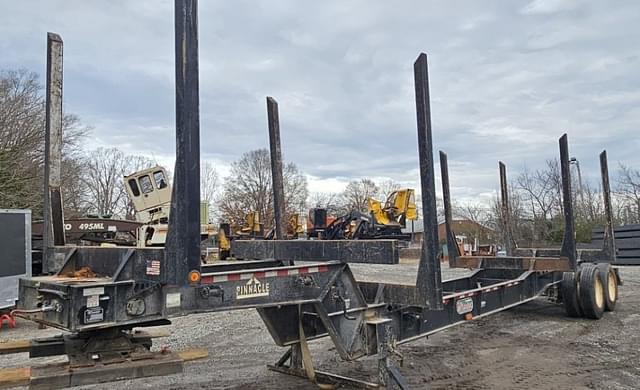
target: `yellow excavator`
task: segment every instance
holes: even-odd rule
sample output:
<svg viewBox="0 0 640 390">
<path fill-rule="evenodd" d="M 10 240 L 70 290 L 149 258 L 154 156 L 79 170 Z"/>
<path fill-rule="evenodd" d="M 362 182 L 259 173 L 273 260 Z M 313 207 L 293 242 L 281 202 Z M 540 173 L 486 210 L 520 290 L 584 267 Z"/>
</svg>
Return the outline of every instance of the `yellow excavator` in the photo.
<svg viewBox="0 0 640 390">
<path fill-rule="evenodd" d="M 375 219 L 375 223 L 387 226 L 391 226 L 397 224 L 405 228 L 407 220 L 417 220 L 417 208 L 415 202 L 415 195 L 413 189 L 401 189 L 391 193 L 388 197 L 383 208 L 381 202 L 372 198 L 368 198 L 368 208 L 369 212 Z"/>
<path fill-rule="evenodd" d="M 413 189 L 405 188 L 392 192 L 387 198 L 383 206 L 382 202 L 371 198 L 368 199 L 368 214 L 355 209 L 346 215 L 337 218 L 326 227 L 322 238 L 331 240 L 338 239 L 392 239 L 411 240 L 410 234 L 401 232 L 408 220 L 417 220 L 417 210 L 415 202 L 415 193 Z"/>
<path fill-rule="evenodd" d="M 261 222 L 259 213 L 257 211 L 253 211 L 246 214 L 245 217 L 244 225 L 235 232 L 236 236 L 245 237 L 257 238 L 263 236 L 263 223 Z"/>
</svg>

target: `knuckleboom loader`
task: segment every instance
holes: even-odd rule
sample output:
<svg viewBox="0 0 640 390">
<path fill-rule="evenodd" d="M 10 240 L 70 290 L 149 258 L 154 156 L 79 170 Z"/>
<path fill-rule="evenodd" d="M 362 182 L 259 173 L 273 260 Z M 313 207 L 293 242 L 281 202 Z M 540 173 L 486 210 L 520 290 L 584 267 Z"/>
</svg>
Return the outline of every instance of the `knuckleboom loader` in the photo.
<svg viewBox="0 0 640 390">
<path fill-rule="evenodd" d="M 168 229 L 168 222 L 170 214 L 171 196 L 172 190 L 168 180 L 168 176 L 165 169 L 159 165 L 150 168 L 138 171 L 124 177 L 125 187 L 134 208 L 136 221 L 144 224 L 138 228 L 137 247 L 145 247 L 164 246 Z M 201 239 L 205 240 L 216 233 L 213 225 L 207 223 L 208 207 L 201 207 Z"/>
<path fill-rule="evenodd" d="M 355 209 L 343 216 L 337 218 L 327 226 L 322 238 L 331 240 L 340 239 L 393 239 L 410 240 L 410 234 L 406 234 L 401 231 L 406 225 L 406 220 L 417 220 L 417 210 L 415 202 L 415 189 L 406 188 L 394 191 L 387 198 L 384 204 L 376 199 L 368 198 L 368 214 Z"/>
</svg>

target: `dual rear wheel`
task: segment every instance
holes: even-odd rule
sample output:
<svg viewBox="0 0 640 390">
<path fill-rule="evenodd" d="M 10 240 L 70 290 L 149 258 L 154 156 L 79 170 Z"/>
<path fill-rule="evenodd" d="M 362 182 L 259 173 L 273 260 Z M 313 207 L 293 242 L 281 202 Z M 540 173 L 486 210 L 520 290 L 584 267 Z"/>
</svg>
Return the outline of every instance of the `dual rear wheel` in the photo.
<svg viewBox="0 0 640 390">
<path fill-rule="evenodd" d="M 593 319 L 600 319 L 605 311 L 613 311 L 617 302 L 618 296 L 618 278 L 614 269 L 607 263 L 594 264 L 588 263 L 582 263 L 575 272 L 564 272 L 561 288 L 564 306 L 568 316 L 573 317 L 583 317 Z"/>
</svg>

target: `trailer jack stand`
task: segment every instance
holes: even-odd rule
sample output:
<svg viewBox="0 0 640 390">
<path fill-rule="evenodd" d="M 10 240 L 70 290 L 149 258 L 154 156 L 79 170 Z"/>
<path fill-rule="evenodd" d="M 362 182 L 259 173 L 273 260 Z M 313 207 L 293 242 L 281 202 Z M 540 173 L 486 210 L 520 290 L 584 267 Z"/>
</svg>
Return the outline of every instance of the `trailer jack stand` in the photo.
<svg viewBox="0 0 640 390">
<path fill-rule="evenodd" d="M 379 328 L 383 333 L 378 335 L 378 365 L 379 381 L 381 385 L 386 385 L 386 389 L 392 389 L 409 390 L 409 387 L 406 381 L 398 369 L 393 362 L 392 356 L 397 356 L 400 360 L 400 366 L 403 362 L 403 357 L 397 350 L 395 342 L 392 336 L 393 334 L 389 326 L 383 326 Z"/>
<path fill-rule="evenodd" d="M 295 344 L 286 351 L 276 364 L 266 366 L 271 370 L 286 374 L 300 377 L 310 379 L 303 366 L 301 349 L 299 344 Z M 314 370 L 315 378 L 315 382 L 321 389 L 333 389 L 342 385 L 362 389 L 380 389 L 379 385 L 375 383 L 369 382 L 318 370 Z"/>
<path fill-rule="evenodd" d="M 345 386 L 362 389 L 379 389 L 383 388 L 392 389 L 408 390 L 409 386 L 398 369 L 392 362 L 391 356 L 380 356 L 378 361 L 379 373 L 379 383 L 374 383 L 323 371 L 314 370 L 315 376 L 315 382 L 320 388 L 329 389 Z M 267 366 L 270 370 L 309 379 L 308 375 L 303 366 L 299 344 L 290 347 L 275 364 Z"/>
<path fill-rule="evenodd" d="M 268 365 L 269 369 L 275 371 L 308 379 L 322 389 L 334 389 L 341 385 L 364 389 L 378 389 L 382 388 L 408 390 L 409 386 L 398 369 L 393 363 L 392 355 L 399 357 L 402 364 L 402 357 L 396 350 L 391 330 L 386 327 L 380 327 L 384 330 L 379 336 L 378 379 L 379 383 L 374 383 L 335 374 L 314 369 L 306 339 L 301 324 L 299 326 L 300 342 L 292 345 L 274 365 Z"/>
</svg>

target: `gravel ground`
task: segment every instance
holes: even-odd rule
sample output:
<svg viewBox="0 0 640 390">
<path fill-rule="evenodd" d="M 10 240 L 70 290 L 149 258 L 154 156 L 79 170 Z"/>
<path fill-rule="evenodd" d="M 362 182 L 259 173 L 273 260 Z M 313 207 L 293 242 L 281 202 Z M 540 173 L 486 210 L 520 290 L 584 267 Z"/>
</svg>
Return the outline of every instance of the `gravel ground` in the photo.
<svg viewBox="0 0 640 390">
<path fill-rule="evenodd" d="M 413 388 L 456 389 L 640 389 L 640 268 L 622 267 L 621 275 L 625 283 L 620 290 L 620 300 L 615 312 L 607 314 L 599 321 L 566 318 L 562 308 L 541 299 L 498 314 L 443 331 L 429 338 L 402 345 L 400 351 L 404 357 L 403 373 Z M 267 370 L 265 365 L 276 361 L 285 350 L 275 346 L 255 310 L 240 310 L 231 312 L 193 315 L 176 319 L 168 328 L 173 335 L 155 341 L 154 348 L 166 346 L 173 350 L 206 347 L 211 355 L 208 359 L 187 363 L 183 374 L 82 387 L 85 389 L 112 389 L 116 387 L 135 389 L 315 389 L 307 381 Z M 377 362 L 373 357 L 345 363 L 339 359 L 329 339 L 311 342 L 311 349 L 317 369 L 373 380 Z M 414 281 L 417 267 L 414 260 L 395 266 L 353 265 L 357 279 L 409 282 Z M 53 329 L 38 330 L 34 323 L 20 321 L 16 329 L 0 331 L 0 340 L 46 337 L 60 332 Z M 16 367 L 29 365 L 28 354 L 0 355 L 0 367 Z M 443 279 L 458 276 L 465 271 L 443 269 Z M 58 357 L 32 359 L 31 364 L 65 360 Z"/>
</svg>

